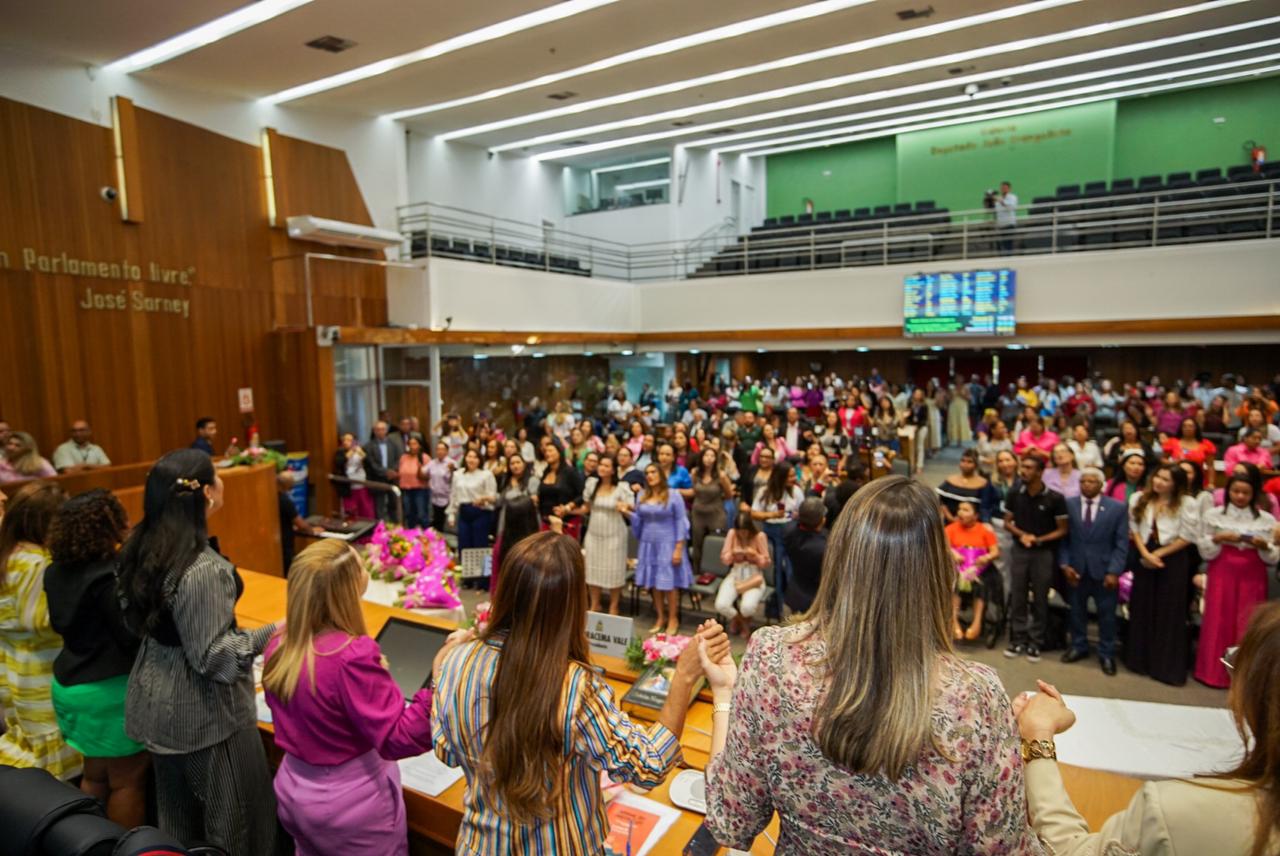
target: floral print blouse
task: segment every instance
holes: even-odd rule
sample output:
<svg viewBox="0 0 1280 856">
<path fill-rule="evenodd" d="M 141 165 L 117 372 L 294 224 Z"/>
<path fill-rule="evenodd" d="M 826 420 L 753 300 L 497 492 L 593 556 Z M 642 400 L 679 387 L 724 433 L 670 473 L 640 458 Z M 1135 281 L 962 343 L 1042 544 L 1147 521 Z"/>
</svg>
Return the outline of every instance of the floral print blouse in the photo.
<svg viewBox="0 0 1280 856">
<path fill-rule="evenodd" d="M 762 627 L 752 636 L 735 689 L 727 745 L 707 768 L 707 825 L 721 844 L 748 849 L 776 811 L 781 819 L 777 853 L 927 856 L 931 854 L 1041 854 L 1045 852 L 1028 823 L 1019 736 L 1008 697 L 992 668 L 949 656 L 942 665 L 940 695 L 933 714 L 934 731 L 953 762 L 930 749 L 895 782 L 882 776 L 851 773 L 823 757 L 811 734 L 813 717 L 822 689 L 822 680 L 812 664 L 825 654 L 825 642 L 815 634 L 803 638 L 811 625 L 803 623 L 789 627 Z"/>
</svg>

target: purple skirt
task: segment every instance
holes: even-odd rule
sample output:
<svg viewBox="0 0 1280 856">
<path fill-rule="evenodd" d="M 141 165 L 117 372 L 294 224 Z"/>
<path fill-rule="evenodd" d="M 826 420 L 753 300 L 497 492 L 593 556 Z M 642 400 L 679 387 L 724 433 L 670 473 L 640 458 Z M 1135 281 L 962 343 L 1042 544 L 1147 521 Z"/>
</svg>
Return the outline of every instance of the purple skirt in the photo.
<svg viewBox="0 0 1280 856">
<path fill-rule="evenodd" d="M 295 840 L 297 856 L 324 856 L 328 854 L 386 854 L 390 856 L 408 856 L 407 825 L 399 768 L 396 763 L 384 760 L 374 750 L 346 762 L 333 766 L 314 766 L 286 754 L 274 780 L 280 822 Z"/>
</svg>

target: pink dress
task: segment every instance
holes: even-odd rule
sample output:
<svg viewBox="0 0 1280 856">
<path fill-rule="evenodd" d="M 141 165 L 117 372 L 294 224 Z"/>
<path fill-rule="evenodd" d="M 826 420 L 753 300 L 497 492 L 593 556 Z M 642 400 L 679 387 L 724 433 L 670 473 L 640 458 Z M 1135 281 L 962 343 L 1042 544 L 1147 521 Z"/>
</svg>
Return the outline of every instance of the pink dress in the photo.
<svg viewBox="0 0 1280 856">
<path fill-rule="evenodd" d="M 706 769 L 707 826 L 720 843 L 748 850 L 776 811 L 781 819 L 776 852 L 812 854 L 911 854 L 915 856 L 968 853 L 1004 856 L 1045 852 L 1028 824 L 1020 740 L 1008 696 L 992 668 L 951 656 L 941 664 L 941 688 L 932 712 L 934 731 L 953 761 L 928 748 L 897 782 L 881 776 L 851 773 L 823 756 L 812 736 L 813 718 L 824 684 L 810 664 L 826 654 L 826 643 L 815 635 L 798 642 L 808 624 L 762 627 L 752 636 L 734 690 L 727 745 Z"/>
<path fill-rule="evenodd" d="M 1208 562 L 1203 616 L 1194 674 L 1198 680 L 1211 686 L 1224 688 L 1230 686 L 1230 675 L 1220 660 L 1228 648 L 1238 644 L 1255 607 L 1267 599 L 1268 567 L 1274 567 L 1280 557 L 1280 548 L 1272 544 L 1269 549 L 1259 550 L 1251 546 L 1215 543 L 1212 538 L 1216 531 L 1230 531 L 1269 537 L 1276 524 L 1275 517 L 1263 511 L 1255 518 L 1250 510 L 1229 506 L 1213 509 L 1205 515 L 1202 536 L 1198 544 L 1201 554 Z"/>
<path fill-rule="evenodd" d="M 407 823 L 397 759 L 423 754 L 431 749 L 431 690 L 419 690 L 407 707 L 403 694 L 383 663 L 377 642 L 367 636 L 353 639 L 333 630 L 315 638 L 315 689 L 304 665 L 295 694 L 287 704 L 268 691 L 265 699 L 272 712 L 276 745 L 286 753 L 274 782 L 281 823 L 295 840 L 297 856 L 368 853 L 408 856 Z M 263 654 L 268 661 L 281 642 L 277 636 L 268 645 Z"/>
</svg>

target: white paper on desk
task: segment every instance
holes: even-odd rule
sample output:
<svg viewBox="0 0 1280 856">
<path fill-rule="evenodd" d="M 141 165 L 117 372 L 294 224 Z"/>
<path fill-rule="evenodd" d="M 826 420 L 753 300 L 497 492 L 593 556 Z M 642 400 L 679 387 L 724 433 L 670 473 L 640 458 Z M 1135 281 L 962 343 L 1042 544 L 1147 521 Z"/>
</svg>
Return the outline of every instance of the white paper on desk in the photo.
<svg viewBox="0 0 1280 856">
<path fill-rule="evenodd" d="M 459 768 L 449 767 L 437 759 L 432 751 L 425 754 L 411 758 L 402 759 L 398 762 L 403 786 L 433 797 L 438 796 L 464 776 L 463 771 Z"/>
<path fill-rule="evenodd" d="M 258 721 L 262 723 L 273 723 L 273 718 L 272 712 L 266 702 L 264 693 L 260 692 L 255 694 Z"/>
<path fill-rule="evenodd" d="M 646 856 L 658 841 L 662 840 L 681 815 L 680 810 L 656 801 L 638 795 L 624 789 L 611 803 L 632 806 L 637 809 L 656 815 L 658 819 L 651 833 L 640 848 L 632 856 Z M 673 852 L 665 848 L 663 852 Z"/>
<path fill-rule="evenodd" d="M 329 531 L 321 531 L 316 537 L 328 539 L 332 539 L 346 541 L 352 541 L 355 537 L 350 533 L 345 533 Z"/>
</svg>

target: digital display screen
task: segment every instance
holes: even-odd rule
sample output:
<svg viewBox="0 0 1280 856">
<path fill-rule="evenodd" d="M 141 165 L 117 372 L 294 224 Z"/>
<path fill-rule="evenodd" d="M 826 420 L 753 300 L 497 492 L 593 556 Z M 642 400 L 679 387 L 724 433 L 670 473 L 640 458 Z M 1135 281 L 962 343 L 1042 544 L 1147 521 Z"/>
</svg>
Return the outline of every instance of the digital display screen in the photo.
<svg viewBox="0 0 1280 856">
<path fill-rule="evenodd" d="M 388 664 L 391 674 L 407 700 L 412 698 L 417 691 L 424 686 L 431 675 L 434 658 L 446 641 L 449 632 L 429 626 L 393 617 L 388 619 L 376 640 Z"/>
<path fill-rule="evenodd" d="M 906 276 L 904 286 L 904 336 L 966 335 L 971 336 L 1010 336 L 1015 334 L 1015 311 L 1016 277 L 1012 269 L 994 269 L 957 272 L 921 273 Z"/>
</svg>

